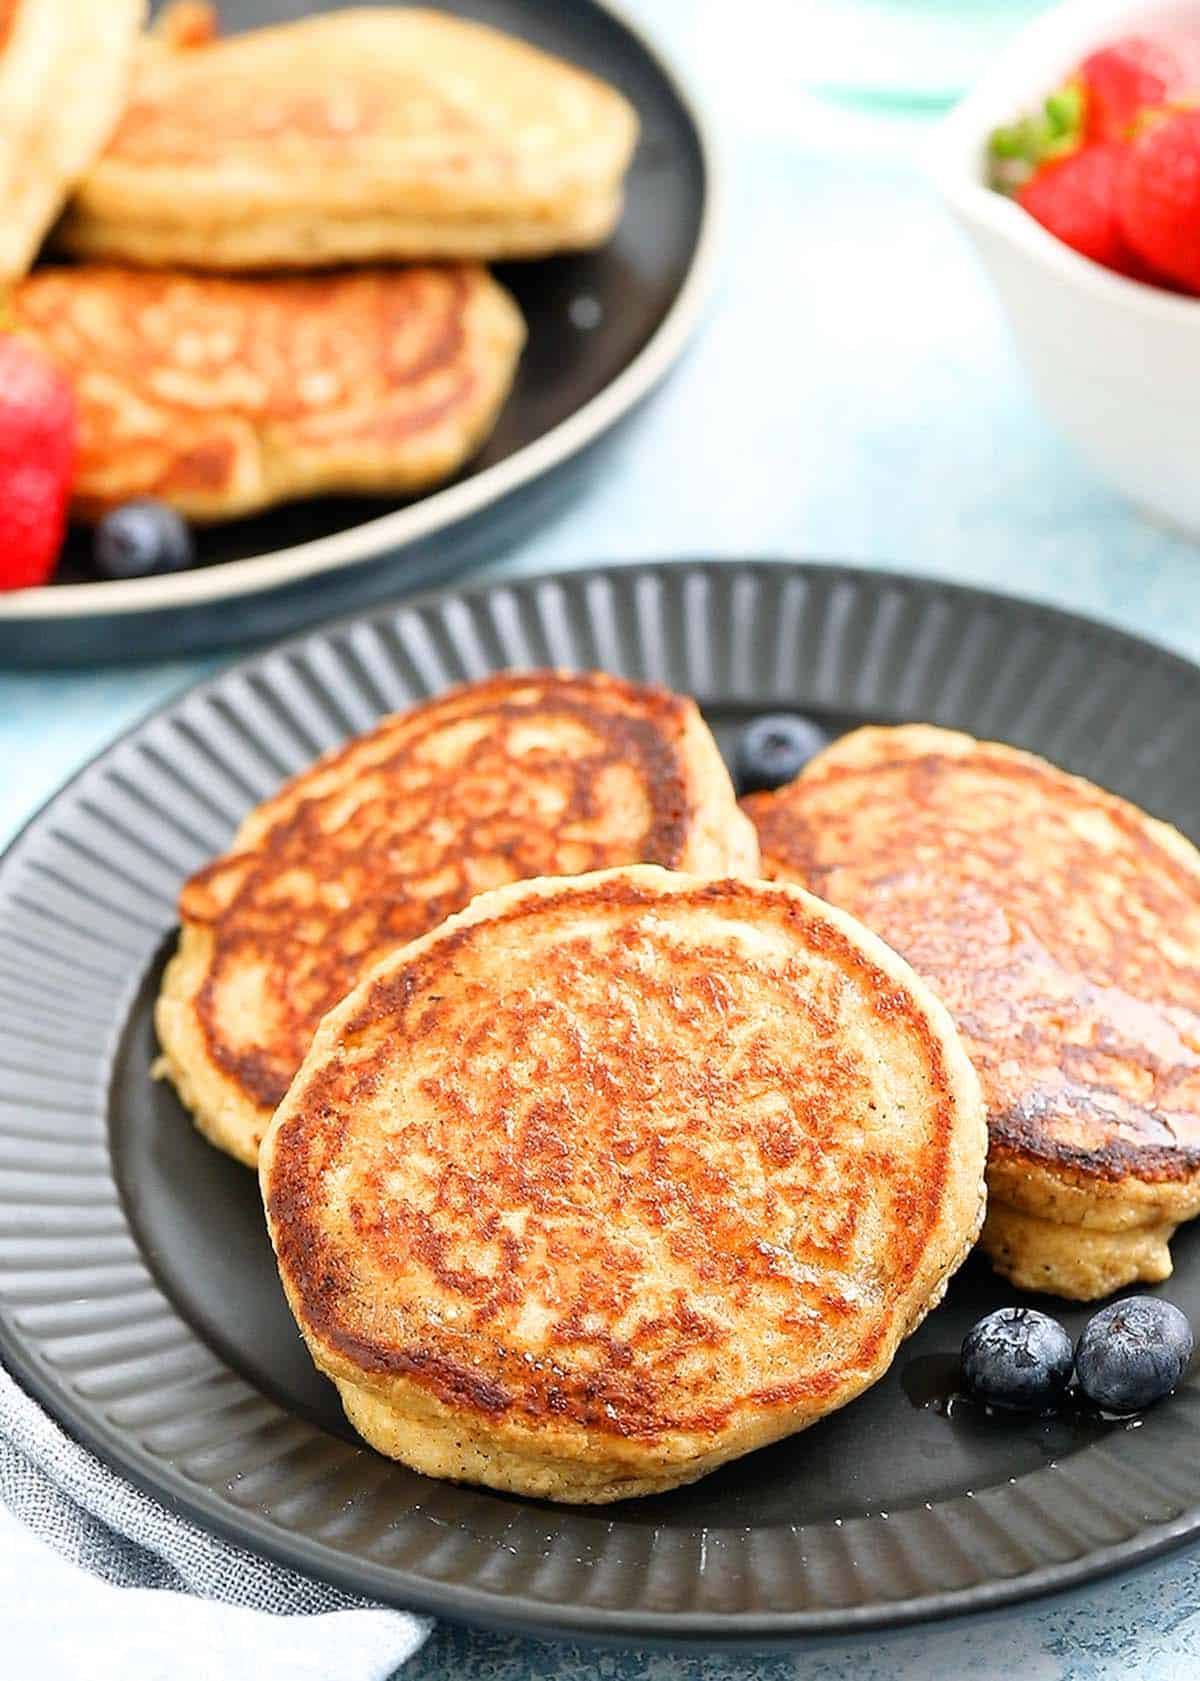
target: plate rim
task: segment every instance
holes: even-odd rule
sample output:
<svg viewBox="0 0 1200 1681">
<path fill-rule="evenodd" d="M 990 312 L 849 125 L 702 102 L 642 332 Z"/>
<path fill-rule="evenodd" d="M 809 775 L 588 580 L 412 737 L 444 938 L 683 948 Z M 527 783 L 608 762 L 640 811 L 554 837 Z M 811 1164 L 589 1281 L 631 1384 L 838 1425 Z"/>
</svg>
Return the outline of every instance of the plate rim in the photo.
<svg viewBox="0 0 1200 1681">
<path fill-rule="evenodd" d="M 725 189 L 713 124 L 688 75 L 659 42 L 657 31 L 631 16 L 621 0 L 588 0 L 588 5 L 614 22 L 646 55 L 683 110 L 694 133 L 701 164 L 702 192 L 696 239 L 684 278 L 657 329 L 624 368 L 586 403 L 502 461 L 412 503 L 343 530 L 267 552 L 183 572 L 140 579 L 75 582 L 0 593 L 0 627 L 74 621 L 152 611 L 186 611 L 239 600 L 377 559 L 450 528 L 539 480 L 598 441 L 655 389 L 680 357 L 701 322 L 712 292 L 725 213 Z"/>
<path fill-rule="evenodd" d="M 26 815 L 0 846 L 0 872 L 28 832 L 69 789 L 110 752 L 162 715 L 251 667 L 339 633 L 359 622 L 370 623 L 398 612 L 419 612 L 445 597 L 482 598 L 504 589 L 534 588 L 572 581 L 603 581 L 617 574 L 654 578 L 666 570 L 725 571 L 791 571 L 832 581 L 844 577 L 894 583 L 899 589 L 931 590 L 981 605 L 996 601 L 1110 641 L 1133 655 L 1198 675 L 1200 662 L 1165 643 L 1126 628 L 1112 620 L 1018 591 L 851 559 L 813 558 L 770 552 L 745 556 L 723 553 L 683 552 L 658 558 L 630 557 L 559 567 L 542 567 L 512 575 L 437 583 L 409 594 L 402 591 L 389 601 L 340 613 L 245 650 L 234 648 L 232 657 L 201 677 L 188 678 L 127 723 L 84 759 Z"/>
<path fill-rule="evenodd" d="M 7 1305 L 0 1303 L 0 1356 L 11 1375 L 73 1437 L 118 1474 L 210 1533 L 359 1596 L 496 1630 L 547 1638 L 578 1638 L 626 1646 L 637 1643 L 682 1648 L 701 1642 L 728 1650 L 799 1646 L 974 1616 L 1057 1594 L 1146 1564 L 1200 1533 L 1200 1500 L 1175 1516 L 1065 1562 L 1045 1564 L 1024 1573 L 918 1595 L 900 1601 L 776 1611 L 626 1611 L 586 1605 L 554 1606 L 526 1594 L 436 1580 L 390 1565 L 343 1557 L 330 1545 L 286 1532 L 252 1510 L 232 1509 L 214 1493 L 192 1484 L 180 1468 L 153 1460 L 132 1435 L 79 1407 L 67 1387 L 57 1387 L 15 1325 Z M 429 590 L 384 607 L 342 616 L 245 656 L 177 691 L 111 738 L 30 814 L 0 852 L 0 880 L 53 806 L 128 739 L 212 689 L 306 645 L 335 637 L 357 623 L 383 622 L 452 599 L 472 599 L 559 585 L 586 587 L 621 574 L 633 588 L 673 570 L 696 575 L 790 573 L 811 582 L 870 584 L 923 595 L 1015 609 L 1033 621 L 1063 624 L 1152 664 L 1186 673 L 1192 684 L 1200 680 L 1200 663 L 1159 642 L 1102 619 L 1020 594 L 890 568 L 772 556 L 750 558 L 681 556 L 670 559 L 543 570 L 518 577 Z"/>
</svg>

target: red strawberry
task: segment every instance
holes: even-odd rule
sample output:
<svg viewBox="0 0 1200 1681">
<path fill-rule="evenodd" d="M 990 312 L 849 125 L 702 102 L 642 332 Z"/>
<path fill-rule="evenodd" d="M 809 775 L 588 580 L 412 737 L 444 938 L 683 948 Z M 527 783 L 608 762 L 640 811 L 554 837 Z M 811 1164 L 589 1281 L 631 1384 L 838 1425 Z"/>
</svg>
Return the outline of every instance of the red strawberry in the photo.
<svg viewBox="0 0 1200 1681">
<path fill-rule="evenodd" d="M 1076 75 L 1085 93 L 1085 137 L 1093 141 L 1115 140 L 1128 136 L 1141 113 L 1184 91 L 1190 77 L 1200 86 L 1200 56 L 1193 41 L 1165 38 L 1130 37 L 1096 51 L 1083 61 Z"/>
<path fill-rule="evenodd" d="M 64 538 L 76 453 L 76 413 L 71 384 L 32 344 L 9 332 L 0 334 L 0 589 L 15 589 L 45 583 L 52 573 Z"/>
<path fill-rule="evenodd" d="M 1123 143 L 1090 144 L 1043 165 L 1016 194 L 1021 205 L 1052 234 L 1085 256 L 1122 274 L 1141 275 L 1145 269 L 1127 245 L 1116 214 L 1117 187 L 1128 149 Z"/>
<path fill-rule="evenodd" d="M 1189 292 L 1200 295 L 1200 107 L 1172 110 L 1150 120 L 1128 147 L 1120 173 L 1116 201 L 1120 230 L 1127 245 L 1147 264 Z"/>
</svg>

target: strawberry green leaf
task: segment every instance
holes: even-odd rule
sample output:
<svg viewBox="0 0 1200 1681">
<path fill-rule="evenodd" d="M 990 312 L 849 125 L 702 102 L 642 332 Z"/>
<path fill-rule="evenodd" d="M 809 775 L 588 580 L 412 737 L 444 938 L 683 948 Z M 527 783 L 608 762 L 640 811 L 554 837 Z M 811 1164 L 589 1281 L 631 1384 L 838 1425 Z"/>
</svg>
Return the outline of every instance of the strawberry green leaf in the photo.
<svg viewBox="0 0 1200 1681">
<path fill-rule="evenodd" d="M 988 144 L 991 185 L 1002 191 L 1015 192 L 1044 163 L 1069 154 L 1082 143 L 1085 113 L 1085 94 L 1081 83 L 1072 81 L 1055 90 L 1047 97 L 1039 111 L 993 131 Z"/>
</svg>

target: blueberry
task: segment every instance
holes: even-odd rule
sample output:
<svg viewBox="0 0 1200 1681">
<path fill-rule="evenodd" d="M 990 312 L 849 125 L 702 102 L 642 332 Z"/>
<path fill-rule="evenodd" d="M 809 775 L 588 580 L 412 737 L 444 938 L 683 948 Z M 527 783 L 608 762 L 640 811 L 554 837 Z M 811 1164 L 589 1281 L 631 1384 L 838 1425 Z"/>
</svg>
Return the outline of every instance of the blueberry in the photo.
<svg viewBox="0 0 1200 1681">
<path fill-rule="evenodd" d="M 1071 1380 L 1073 1361 L 1072 1343 L 1064 1327 L 1050 1316 L 1022 1305 L 998 1309 L 976 1323 L 963 1341 L 961 1356 L 962 1380 L 967 1391 L 982 1402 L 1015 1410 L 1040 1411 L 1053 1408 L 1062 1398 Z"/>
<path fill-rule="evenodd" d="M 94 539 L 94 563 L 101 576 L 113 579 L 131 579 L 186 569 L 195 562 L 194 543 L 188 526 L 178 513 L 163 503 L 148 498 L 128 502 L 112 510 L 97 526 Z"/>
<path fill-rule="evenodd" d="M 735 773 L 740 793 L 745 793 L 778 787 L 794 778 L 808 761 L 824 748 L 827 738 L 815 724 L 801 716 L 790 714 L 772 714 L 756 718 L 743 730 L 737 747 Z"/>
<path fill-rule="evenodd" d="M 1193 1334 L 1187 1317 L 1173 1304 L 1152 1296 L 1125 1298 L 1106 1307 L 1092 1317 L 1079 1340 L 1076 1362 L 1079 1384 L 1090 1401 L 1105 1410 L 1122 1414 L 1138 1411 L 1168 1394 L 1180 1382 L 1193 1352 Z"/>
</svg>

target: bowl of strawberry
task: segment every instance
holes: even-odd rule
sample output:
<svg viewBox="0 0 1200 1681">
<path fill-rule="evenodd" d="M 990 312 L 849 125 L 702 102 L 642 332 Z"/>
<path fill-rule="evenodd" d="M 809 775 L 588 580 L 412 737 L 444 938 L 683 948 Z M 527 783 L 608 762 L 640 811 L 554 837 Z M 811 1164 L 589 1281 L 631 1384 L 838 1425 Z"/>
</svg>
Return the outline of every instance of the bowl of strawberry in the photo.
<svg viewBox="0 0 1200 1681">
<path fill-rule="evenodd" d="M 947 119 L 937 137 L 933 168 L 947 203 L 974 241 L 1007 309 L 1016 344 L 1045 410 L 1099 472 L 1155 516 L 1200 537 L 1200 146 L 1200 0 L 1069 0 L 1038 19 L 992 67 L 985 79 Z"/>
</svg>

